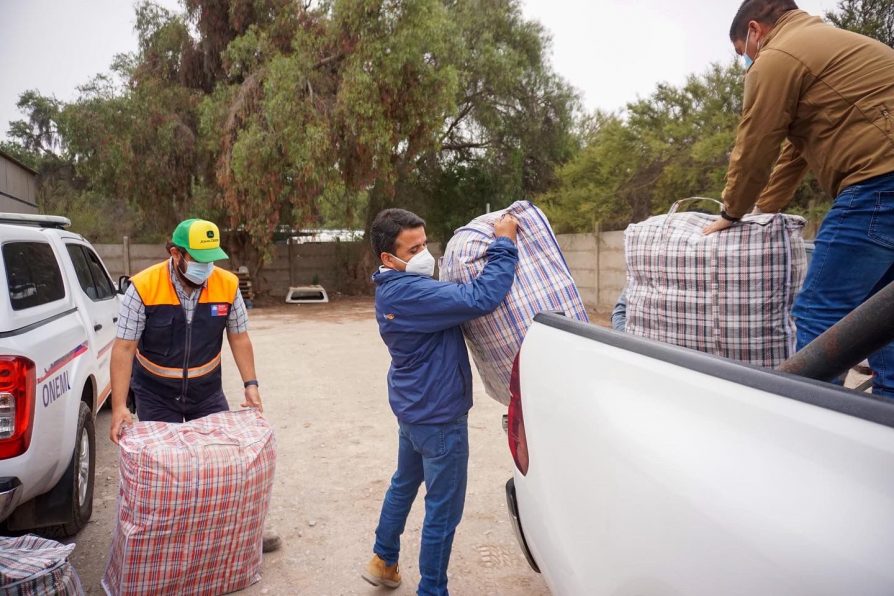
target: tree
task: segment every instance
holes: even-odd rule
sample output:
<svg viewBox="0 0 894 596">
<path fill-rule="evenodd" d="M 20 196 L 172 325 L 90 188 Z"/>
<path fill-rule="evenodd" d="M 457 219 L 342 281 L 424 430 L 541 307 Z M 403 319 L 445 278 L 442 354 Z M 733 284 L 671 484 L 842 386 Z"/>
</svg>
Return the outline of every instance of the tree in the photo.
<svg viewBox="0 0 894 596">
<path fill-rule="evenodd" d="M 338 0 L 322 9 L 303 13 L 289 53 L 271 48 L 262 29 L 253 29 L 229 43 L 226 60 L 237 83 L 221 86 L 202 104 L 202 136 L 213 144 L 217 187 L 228 209 L 261 244 L 271 228 L 283 221 L 305 224 L 322 221 L 324 197 L 338 197 L 351 213 L 364 211 L 366 228 L 380 208 L 397 204 L 420 211 L 429 218 L 437 237 L 445 240 L 457 219 L 466 220 L 482 212 L 487 202 L 497 207 L 547 189 L 554 183 L 554 166 L 570 157 L 572 147 L 570 131 L 576 96 L 552 72 L 545 58 L 548 41 L 539 25 L 524 20 L 517 2 L 502 0 L 451 2 L 420 0 L 397 2 Z M 483 194 L 470 196 L 457 190 L 476 189 Z"/>
<path fill-rule="evenodd" d="M 15 126 L 14 145 L 35 158 L 57 160 L 69 174 L 48 179 L 43 188 L 52 195 L 54 208 L 115 205 L 112 227 L 142 238 L 163 238 L 182 216 L 206 216 L 222 223 L 253 258 L 261 259 L 270 249 L 274 231 L 282 226 L 367 225 L 380 208 L 397 203 L 426 214 L 445 240 L 453 226 L 481 212 L 488 202 L 495 208 L 549 189 L 555 184 L 555 166 L 569 158 L 577 145 L 572 129 L 577 99 L 572 90 L 553 73 L 546 58 L 549 40 L 538 25 L 523 18 L 518 0 L 331 0 L 297 3 L 292 0 L 184 0 L 184 13 L 174 13 L 144 0 L 136 8 L 137 53 L 117 57 L 110 72 L 86 84 L 77 100 L 67 105 L 33 94 L 23 98 L 27 118 Z M 131 217 L 119 217 L 121 205 Z"/>
<path fill-rule="evenodd" d="M 831 22 L 838 27 L 850 30 L 877 39 L 894 49 L 894 4 L 889 0 L 841 0 L 836 10 L 827 12 L 825 16 Z"/>
<path fill-rule="evenodd" d="M 237 38 L 228 47 L 229 62 L 242 70 L 241 82 L 219 87 L 202 105 L 202 133 L 214 145 L 216 185 L 232 219 L 240 222 L 261 247 L 279 222 L 307 224 L 319 218 L 318 199 L 323 196 L 389 193 L 404 168 L 417 156 L 435 146 L 442 116 L 451 110 L 457 73 L 448 57 L 453 50 L 452 27 L 443 5 L 436 0 L 385 2 L 378 0 L 335 0 L 326 11 L 304 14 L 307 24 L 296 31 L 289 54 L 271 49 L 270 56 L 251 65 L 243 49 L 269 47 L 262 31 L 252 30 L 245 34 L 251 39 Z"/>
<path fill-rule="evenodd" d="M 667 209 L 675 200 L 696 195 L 719 197 L 722 190 L 730 151 L 734 143 L 736 126 L 741 109 L 742 71 L 737 62 L 726 66 L 714 65 L 702 76 L 690 76 L 684 86 L 676 87 L 661 83 L 649 97 L 628 104 L 623 115 L 597 113 L 589 124 L 590 130 L 583 149 L 575 158 L 560 169 L 558 188 L 542 197 L 549 215 L 559 230 L 589 231 L 597 220 L 607 227 L 621 227 Z"/>
<path fill-rule="evenodd" d="M 579 146 L 573 131 L 579 103 L 576 93 L 552 71 L 548 61 L 549 39 L 539 24 L 524 19 L 518 2 L 502 0 L 451 2 L 447 6 L 458 31 L 459 41 L 455 56 L 459 78 L 454 111 L 444 114 L 438 148 L 420 157 L 399 181 L 391 203 L 419 206 L 428 223 L 429 236 L 445 242 L 456 228 L 483 212 L 488 205 L 493 209 L 499 209 L 518 199 L 530 198 L 554 187 L 556 183 L 556 167 L 570 159 Z M 368 211 L 370 217 L 385 204 L 377 204 Z"/>
</svg>

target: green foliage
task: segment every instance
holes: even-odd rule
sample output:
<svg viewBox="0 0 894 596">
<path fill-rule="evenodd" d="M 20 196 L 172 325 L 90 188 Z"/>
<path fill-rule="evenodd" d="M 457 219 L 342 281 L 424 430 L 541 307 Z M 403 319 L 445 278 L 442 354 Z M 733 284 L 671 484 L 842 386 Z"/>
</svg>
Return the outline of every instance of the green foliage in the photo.
<svg viewBox="0 0 894 596">
<path fill-rule="evenodd" d="M 555 184 L 555 166 L 569 159 L 579 143 L 572 131 L 577 100 L 572 90 L 554 74 L 546 59 L 548 40 L 538 24 L 524 20 L 517 0 L 330 0 L 314 4 L 282 0 L 186 0 L 180 15 L 143 0 L 136 6 L 137 53 L 115 57 L 110 73 L 85 84 L 77 101 L 65 104 L 33 92 L 23 93 L 21 107 L 28 118 L 13 125 L 13 146 L 41 168 L 43 204 L 56 212 L 84 214 L 84 229 L 122 231 L 138 238 L 163 237 L 184 216 L 207 216 L 238 232 L 239 244 L 253 255 L 265 256 L 277 227 L 365 226 L 382 207 L 397 203 L 426 215 L 443 240 L 456 225 L 485 210 L 548 190 Z"/>
<path fill-rule="evenodd" d="M 430 236 L 441 241 L 447 241 L 455 228 L 483 212 L 488 204 L 494 209 L 499 209 L 518 199 L 530 198 L 556 185 L 555 168 L 570 159 L 579 146 L 573 131 L 578 100 L 572 89 L 554 74 L 547 60 L 549 41 L 539 24 L 523 19 L 518 2 L 502 0 L 480 0 L 450 3 L 448 7 L 459 36 L 454 57 L 459 78 L 454 104 L 456 109 L 444 119 L 439 150 L 423 156 L 399 183 L 393 202 L 402 205 L 418 205 L 428 221 Z M 371 216 L 379 209 L 370 209 Z"/>
<path fill-rule="evenodd" d="M 576 157 L 559 170 L 559 187 L 540 197 L 553 223 L 561 231 L 590 231 L 597 220 L 607 227 L 616 228 L 666 210 L 676 200 L 691 196 L 719 196 L 722 191 L 729 154 L 735 139 L 735 131 L 741 106 L 743 72 L 737 62 L 724 66 L 714 64 L 704 75 L 689 77 L 685 85 L 678 87 L 662 84 L 647 98 L 628 104 L 624 115 L 597 113 L 589 124 L 589 132 L 582 150 Z"/>
<path fill-rule="evenodd" d="M 22 93 L 16 107 L 28 115 L 28 119 L 11 122 L 8 134 L 20 148 L 22 152 L 32 153 L 34 159 L 54 154 L 62 149 L 62 140 L 59 133 L 59 122 L 63 105 L 54 98 L 41 96 L 37 91 L 29 90 Z"/>
<path fill-rule="evenodd" d="M 876 39 L 894 48 L 894 4 L 889 0 L 841 0 L 838 4 L 837 10 L 826 12 L 826 18 L 835 25 Z"/>
<path fill-rule="evenodd" d="M 719 197 L 723 189 L 730 151 L 734 144 L 741 106 L 743 74 L 738 62 L 726 66 L 716 65 L 700 76 L 690 76 L 685 85 L 678 87 L 662 84 L 647 98 L 628 104 L 622 114 L 595 114 L 588 124 L 583 147 L 576 157 L 558 169 L 559 186 L 539 197 L 557 230 L 562 231 L 590 231 L 598 221 L 606 228 L 623 228 L 629 223 L 666 211 L 675 200 L 691 196 Z M 837 10 L 826 15 L 834 24 L 878 39 L 894 48 L 894 4 L 888 0 L 841 0 Z M 817 220 L 828 208 L 832 201 L 809 175 L 797 192 L 787 210 Z"/>
<path fill-rule="evenodd" d="M 716 65 L 678 87 L 662 84 L 647 98 L 631 102 L 621 114 L 597 113 L 582 120 L 575 92 L 555 74 L 547 59 L 550 40 L 538 23 L 524 19 L 519 0 L 326 0 L 298 3 L 293 0 L 183 0 L 184 11 L 176 14 L 145 0 L 136 5 L 137 53 L 115 57 L 109 73 L 85 83 L 76 102 L 65 103 L 30 90 L 23 93 L 18 104 L 26 118 L 13 123 L 2 149 L 42 173 L 38 199 L 44 210 L 71 216 L 79 229 L 100 240 L 127 234 L 140 239 L 164 238 L 184 216 L 207 216 L 234 230 L 247 253 L 263 258 L 278 227 L 365 227 L 384 206 L 401 205 L 426 217 L 432 239 L 446 241 L 455 228 L 485 210 L 502 208 L 517 199 L 538 197 L 559 230 L 590 230 L 596 221 L 613 228 L 667 209 L 674 200 L 691 195 L 720 196 L 741 107 L 742 73 L 738 64 Z M 886 0 L 844 0 L 827 17 L 836 25 L 876 37 L 894 48 L 894 5 Z M 828 201 L 810 178 L 798 192 L 791 210 L 808 214 L 820 212 Z"/>
</svg>

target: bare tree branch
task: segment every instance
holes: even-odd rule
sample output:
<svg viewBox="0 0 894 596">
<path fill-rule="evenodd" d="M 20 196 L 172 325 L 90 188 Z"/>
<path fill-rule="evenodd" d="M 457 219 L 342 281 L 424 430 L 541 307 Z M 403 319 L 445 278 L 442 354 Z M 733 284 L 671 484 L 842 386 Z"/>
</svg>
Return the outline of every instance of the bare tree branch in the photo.
<svg viewBox="0 0 894 596">
<path fill-rule="evenodd" d="M 472 111 L 473 107 L 471 103 L 467 103 L 458 115 L 453 121 L 448 128 L 440 140 L 441 144 L 447 139 L 466 116 Z"/>
</svg>

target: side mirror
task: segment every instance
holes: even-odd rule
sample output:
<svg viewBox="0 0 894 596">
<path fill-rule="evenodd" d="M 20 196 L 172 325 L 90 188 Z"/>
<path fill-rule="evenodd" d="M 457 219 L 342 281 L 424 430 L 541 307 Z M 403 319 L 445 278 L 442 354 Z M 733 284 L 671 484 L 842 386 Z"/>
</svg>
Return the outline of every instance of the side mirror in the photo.
<svg viewBox="0 0 894 596">
<path fill-rule="evenodd" d="M 130 276 L 123 275 L 119 277 L 117 288 L 118 286 L 117 293 L 123 295 L 127 289 L 131 284 Z"/>
</svg>

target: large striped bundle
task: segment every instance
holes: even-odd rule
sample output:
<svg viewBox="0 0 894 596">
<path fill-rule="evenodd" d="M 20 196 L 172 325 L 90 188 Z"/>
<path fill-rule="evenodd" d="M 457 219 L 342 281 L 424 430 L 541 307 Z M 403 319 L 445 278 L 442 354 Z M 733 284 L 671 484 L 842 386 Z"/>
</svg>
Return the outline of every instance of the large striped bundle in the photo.
<svg viewBox="0 0 894 596">
<path fill-rule="evenodd" d="M 494 238 L 493 223 L 505 213 L 513 214 L 519 221 L 517 240 L 519 259 L 515 280 L 507 297 L 493 313 L 483 316 L 463 325 L 464 334 L 488 395 L 503 404 L 509 404 L 509 381 L 513 362 L 534 316 L 540 312 L 557 311 L 577 320 L 588 321 L 586 310 L 546 217 L 538 208 L 528 201 L 517 201 L 506 209 L 479 217 L 458 230 L 446 246 L 440 269 L 440 280 L 468 283 L 480 273 L 487 261 L 486 252 Z"/>
<path fill-rule="evenodd" d="M 216 413 L 188 423 L 141 422 L 129 427 L 120 441 L 118 522 L 113 538 L 110 557 L 102 583 L 107 593 L 113 595 L 150 594 L 217 595 L 242 589 L 260 580 L 262 535 L 274 475 L 275 443 L 272 429 L 256 410 Z"/>
<path fill-rule="evenodd" d="M 31 535 L 16 537 L 0 537 L 0 594 L 7 596 L 76 596 L 85 594 L 78 575 L 68 560 L 76 545 L 63 545 L 57 542 Z"/>
<path fill-rule="evenodd" d="M 702 229 L 718 217 L 697 213 L 681 213 L 653 217 L 643 222 L 629 226 L 625 234 L 625 249 L 627 265 L 627 332 L 672 344 L 715 354 L 755 365 L 775 367 L 792 354 L 795 346 L 795 328 L 791 313 L 792 304 L 805 275 L 806 257 L 804 242 L 801 234 L 805 221 L 800 217 L 774 214 L 750 216 L 725 231 L 705 236 Z"/>
</svg>

